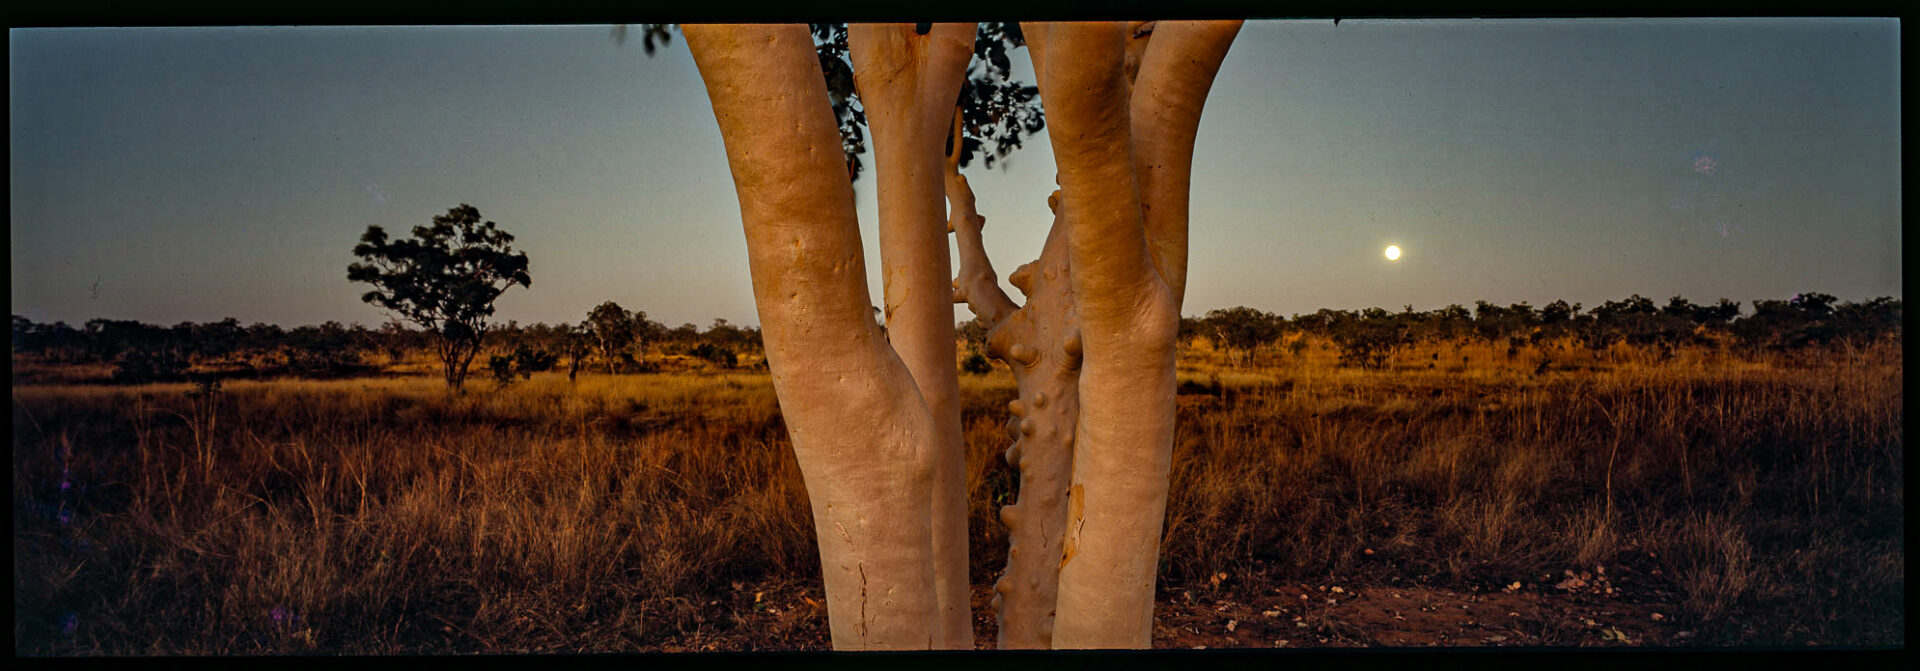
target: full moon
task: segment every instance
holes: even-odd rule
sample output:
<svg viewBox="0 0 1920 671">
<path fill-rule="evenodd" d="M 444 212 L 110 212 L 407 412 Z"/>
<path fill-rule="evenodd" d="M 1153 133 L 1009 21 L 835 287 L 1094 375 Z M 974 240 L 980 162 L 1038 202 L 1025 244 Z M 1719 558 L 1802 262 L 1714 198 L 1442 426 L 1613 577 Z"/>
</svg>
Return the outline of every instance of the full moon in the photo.
<svg viewBox="0 0 1920 671">
<path fill-rule="evenodd" d="M 1393 245 L 1389 245 L 1384 251 L 1385 258 L 1391 261 L 1396 260 L 1401 256 L 1401 249 L 1397 246 Z"/>
</svg>

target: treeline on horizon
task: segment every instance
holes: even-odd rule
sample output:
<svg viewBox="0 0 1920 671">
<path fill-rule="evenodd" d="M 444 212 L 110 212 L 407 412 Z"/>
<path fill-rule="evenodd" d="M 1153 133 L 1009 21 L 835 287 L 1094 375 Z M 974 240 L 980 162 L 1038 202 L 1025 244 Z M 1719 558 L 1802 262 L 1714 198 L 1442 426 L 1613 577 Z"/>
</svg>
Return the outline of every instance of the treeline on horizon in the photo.
<svg viewBox="0 0 1920 671">
<path fill-rule="evenodd" d="M 1570 341 L 1598 353 L 1620 344 L 1652 350 L 1659 359 L 1670 359 L 1678 348 L 1703 345 L 1726 346 L 1748 356 L 1844 344 L 1863 345 L 1880 338 L 1899 337 L 1903 301 L 1885 296 L 1861 303 L 1844 302 L 1824 293 L 1804 293 L 1785 300 L 1756 300 L 1746 315 L 1738 302 L 1723 298 L 1711 305 L 1696 304 L 1678 295 L 1663 305 L 1637 294 L 1621 300 L 1610 300 L 1585 311 L 1581 304 L 1558 300 L 1537 308 L 1525 302 L 1502 306 L 1478 300 L 1471 310 L 1458 304 L 1423 312 L 1407 307 L 1397 313 L 1373 307 L 1358 311 L 1324 309 L 1287 318 L 1243 306 L 1212 311 L 1202 318 L 1182 318 L 1181 340 L 1204 336 L 1232 358 L 1236 351 L 1244 362 L 1258 348 L 1282 342 L 1297 353 L 1306 343 L 1292 334 L 1309 334 L 1329 339 L 1339 351 L 1340 364 L 1382 369 L 1390 356 L 1416 343 L 1472 339 L 1495 346 L 1506 344 L 1509 358 L 1525 347 Z"/>
<path fill-rule="evenodd" d="M 374 372 L 369 356 L 384 355 L 390 364 L 437 351 L 444 343 L 437 333 L 392 320 L 375 329 L 356 322 L 348 326 L 336 321 L 290 328 L 259 322 L 244 326 L 235 318 L 203 323 L 183 322 L 167 327 L 131 320 L 93 319 L 76 328 L 64 322 L 37 323 L 19 315 L 12 315 L 12 352 L 63 364 L 112 364 L 114 382 L 137 383 L 184 380 L 193 366 L 213 368 L 229 378 L 287 374 L 314 377 L 337 377 Z M 674 328 L 648 318 L 644 311 L 629 311 L 610 301 L 591 310 L 587 318 L 578 324 L 509 323 L 487 327 L 482 347 L 495 353 L 483 363 L 499 382 L 559 368 L 574 376 L 581 370 L 635 373 L 656 371 L 659 363 L 646 357 L 649 349 L 663 356 L 688 356 L 721 368 L 739 367 L 741 355 L 760 351 L 760 329 L 735 325 L 717 318 L 704 330 L 689 322 Z"/>
<path fill-rule="evenodd" d="M 1664 357 L 1689 345 L 1723 345 L 1753 355 L 1899 337 L 1903 301 L 1886 296 L 1856 303 L 1820 293 L 1805 293 L 1786 300 L 1756 300 L 1744 315 L 1740 303 L 1725 299 L 1706 306 L 1675 296 L 1663 305 L 1638 295 L 1583 310 L 1583 305 L 1559 300 L 1537 308 L 1525 302 L 1502 306 L 1478 300 L 1472 309 L 1457 304 L 1433 310 L 1323 310 L 1286 317 L 1243 306 L 1215 310 L 1181 320 L 1181 342 L 1202 338 L 1244 363 L 1256 350 L 1278 344 L 1298 353 L 1307 334 L 1332 341 L 1343 365 L 1381 369 L 1392 355 L 1417 343 L 1470 339 L 1508 346 L 1509 356 L 1524 347 L 1569 340 L 1597 352 L 1621 344 L 1650 348 Z M 183 322 L 167 328 L 131 320 L 93 319 L 76 328 L 63 322 L 47 324 L 12 315 L 12 352 L 58 364 L 112 364 L 114 382 L 136 383 L 184 380 L 193 366 L 219 369 L 224 376 L 248 377 L 281 374 L 333 377 L 373 372 L 368 356 L 382 354 L 392 363 L 435 349 L 438 339 L 434 333 L 392 321 L 376 329 L 333 321 L 288 329 L 262 322 L 244 326 L 235 318 L 203 323 Z M 741 366 L 741 356 L 761 353 L 760 329 L 733 325 L 719 318 L 704 331 L 690 323 L 671 328 L 609 302 L 596 307 L 580 324 L 508 323 L 485 333 L 486 367 L 501 384 L 547 370 L 641 373 L 659 371 L 659 361 L 648 355 L 694 358 L 722 370 Z M 972 350 L 967 370 L 982 373 L 985 328 L 975 320 L 958 324 L 958 340 Z M 749 367 L 763 370 L 764 358 Z"/>
</svg>

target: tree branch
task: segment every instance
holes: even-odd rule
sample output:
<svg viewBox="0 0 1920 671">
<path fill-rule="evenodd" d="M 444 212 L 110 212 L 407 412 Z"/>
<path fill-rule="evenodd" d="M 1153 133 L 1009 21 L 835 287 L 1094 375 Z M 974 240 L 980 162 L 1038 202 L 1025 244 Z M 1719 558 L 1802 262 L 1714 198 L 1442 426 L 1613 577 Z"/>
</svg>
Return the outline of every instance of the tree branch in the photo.
<svg viewBox="0 0 1920 671">
<path fill-rule="evenodd" d="M 1183 299 L 1187 266 L 1189 207 L 1194 145 L 1201 113 L 1212 84 L 1242 21 L 1161 21 L 1152 28 L 1154 36 L 1141 57 L 1138 75 L 1129 100 L 1133 149 L 1132 158 L 1139 184 L 1142 214 L 1152 261 L 1178 306 Z"/>
<path fill-rule="evenodd" d="M 1018 307 L 999 285 L 997 276 L 985 251 L 982 231 L 986 219 L 978 214 L 974 194 L 958 167 L 959 114 L 957 109 L 954 118 L 954 148 L 946 162 L 945 190 L 949 209 L 948 230 L 954 233 L 960 267 L 953 283 L 953 302 L 967 304 L 970 310 L 990 329 L 1001 323 Z"/>
</svg>

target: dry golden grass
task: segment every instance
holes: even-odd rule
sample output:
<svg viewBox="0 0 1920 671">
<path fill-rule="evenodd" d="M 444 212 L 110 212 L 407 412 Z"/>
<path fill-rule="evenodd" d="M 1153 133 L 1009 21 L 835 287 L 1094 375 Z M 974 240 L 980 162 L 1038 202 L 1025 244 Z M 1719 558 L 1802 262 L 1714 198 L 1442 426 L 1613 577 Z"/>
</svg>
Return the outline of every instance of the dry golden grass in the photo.
<svg viewBox="0 0 1920 671">
<path fill-rule="evenodd" d="M 582 375 L 545 374 L 502 388 L 483 380 L 452 396 L 432 377 L 231 382 L 211 399 L 190 396 L 190 385 L 13 387 L 16 652 L 23 654 L 393 653 L 824 648 L 815 551 L 803 485 L 766 374 Z M 1558 579 L 1561 570 L 1614 562 L 1658 571 L 1684 608 L 1676 615 L 1709 643 L 1903 643 L 1901 350 L 1897 341 L 1791 366 L 1702 349 L 1663 361 L 1642 352 L 1559 353 L 1545 372 L 1530 347 L 1509 360 L 1503 347 L 1448 345 L 1401 353 L 1386 372 L 1336 368 L 1334 353 L 1315 341 L 1299 354 L 1266 351 L 1241 370 L 1204 347 L 1182 350 L 1180 416 L 1163 556 L 1162 587 L 1252 592 L 1274 582 L 1336 576 L 1361 582 L 1461 586 Z M 1012 378 L 1002 369 L 962 378 L 976 584 L 988 584 L 1004 562 L 1005 536 L 993 513 L 1016 486 L 1001 458 Z"/>
</svg>

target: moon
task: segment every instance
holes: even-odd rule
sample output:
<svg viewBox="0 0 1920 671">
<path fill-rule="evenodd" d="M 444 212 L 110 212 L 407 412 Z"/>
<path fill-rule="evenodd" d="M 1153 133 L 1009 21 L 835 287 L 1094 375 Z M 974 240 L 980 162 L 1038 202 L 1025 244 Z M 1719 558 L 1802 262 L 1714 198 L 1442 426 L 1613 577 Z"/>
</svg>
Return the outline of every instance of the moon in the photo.
<svg viewBox="0 0 1920 671">
<path fill-rule="evenodd" d="M 1401 255 L 1401 249 L 1396 245 L 1390 245 L 1384 249 L 1384 257 L 1390 261 L 1397 260 Z"/>
</svg>

